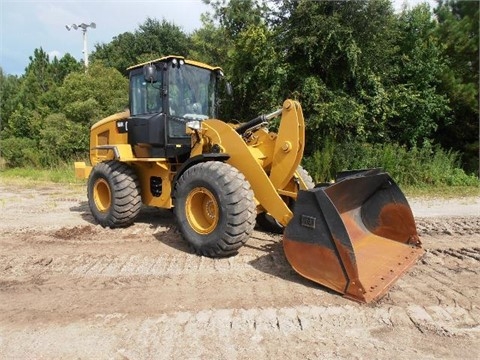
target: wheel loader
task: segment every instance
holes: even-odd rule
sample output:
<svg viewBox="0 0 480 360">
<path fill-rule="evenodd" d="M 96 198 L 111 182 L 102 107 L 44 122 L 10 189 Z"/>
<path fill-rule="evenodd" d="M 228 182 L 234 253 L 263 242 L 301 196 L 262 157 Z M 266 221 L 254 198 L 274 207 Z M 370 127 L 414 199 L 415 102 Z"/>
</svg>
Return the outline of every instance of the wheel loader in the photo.
<svg viewBox="0 0 480 360">
<path fill-rule="evenodd" d="M 112 228 L 128 226 L 134 222 L 143 205 L 173 210 L 181 234 L 198 255 L 213 257 L 232 256 L 247 242 L 257 222 L 283 231 L 283 248 L 287 260 L 300 275 L 359 302 L 371 302 L 383 296 L 395 281 L 421 257 L 423 252 L 412 213 L 406 198 L 391 177 L 380 169 L 346 171 L 338 175 L 334 183 L 314 185 L 309 175 L 300 165 L 305 145 L 305 123 L 301 106 L 296 100 L 286 99 L 279 110 L 240 124 L 232 124 L 217 119 L 220 84 L 225 83 L 221 68 L 175 56 L 168 56 L 130 67 L 129 109 L 99 121 L 90 128 L 90 164 L 75 162 L 76 177 L 87 179 L 88 204 L 95 220 L 102 226 Z M 269 131 L 269 120 L 281 116 L 278 132 Z"/>
</svg>

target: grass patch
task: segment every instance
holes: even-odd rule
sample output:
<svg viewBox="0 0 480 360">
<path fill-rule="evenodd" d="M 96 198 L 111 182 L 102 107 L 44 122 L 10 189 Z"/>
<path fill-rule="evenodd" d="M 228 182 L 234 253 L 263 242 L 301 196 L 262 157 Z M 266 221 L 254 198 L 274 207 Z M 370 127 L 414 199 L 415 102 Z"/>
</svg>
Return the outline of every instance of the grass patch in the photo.
<svg viewBox="0 0 480 360">
<path fill-rule="evenodd" d="M 449 184 L 443 184 L 439 182 L 431 184 L 402 184 L 394 175 L 390 169 L 390 173 L 407 197 L 445 198 L 443 199 L 456 198 L 480 197 L 480 184 L 477 177 L 467 175 L 457 168 L 451 165 L 457 159 L 447 159 L 442 158 L 449 166 L 442 165 L 442 170 L 451 175 L 459 175 L 461 180 L 467 179 L 467 184 L 454 186 Z M 74 186 L 85 185 L 86 181 L 76 179 L 73 163 L 64 164 L 53 167 L 42 169 L 27 167 L 10 168 L 2 166 L 0 157 L 0 182 L 8 185 L 25 186 L 33 186 L 48 183 L 54 183 Z M 325 174 L 328 170 L 334 157 L 327 158 L 317 153 L 317 158 L 310 158 L 310 164 L 315 163 L 318 175 L 320 168 Z M 334 148 L 331 143 L 330 152 L 333 152 Z M 315 171 L 312 173 L 310 168 L 309 170 L 311 175 L 315 175 Z M 429 172 L 438 174 L 438 170 Z"/>
<path fill-rule="evenodd" d="M 86 181 L 75 178 L 74 168 L 73 163 L 44 169 L 33 168 L 29 167 L 13 168 L 0 167 L 0 182 L 7 184 L 13 184 L 19 186 L 32 186 L 47 183 L 55 183 L 67 185 L 85 185 Z M 477 185 L 469 185 L 449 186 L 444 184 L 436 185 L 426 185 L 398 184 L 407 197 L 444 198 L 461 198 L 476 197 L 480 196 L 480 187 L 478 181 L 473 181 Z"/>
<path fill-rule="evenodd" d="M 420 187 L 410 186 L 406 186 L 401 188 L 407 197 L 435 198 L 441 198 L 448 199 L 459 198 L 480 197 L 480 187 L 476 186 L 428 186 Z"/>
<path fill-rule="evenodd" d="M 83 184 L 85 181 L 76 179 L 75 176 L 73 164 L 65 164 L 50 168 L 41 169 L 29 167 L 7 168 L 0 169 L 0 180 L 5 183 L 26 184 L 32 184 L 45 182 L 67 184 Z"/>
</svg>

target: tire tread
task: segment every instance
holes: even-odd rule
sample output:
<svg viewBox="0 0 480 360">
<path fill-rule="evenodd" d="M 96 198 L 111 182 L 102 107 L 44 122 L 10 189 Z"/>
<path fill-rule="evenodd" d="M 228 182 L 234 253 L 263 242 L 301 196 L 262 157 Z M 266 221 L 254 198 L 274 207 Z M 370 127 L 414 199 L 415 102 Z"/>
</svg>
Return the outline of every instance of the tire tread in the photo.
<svg viewBox="0 0 480 360">
<path fill-rule="evenodd" d="M 142 205 L 139 180 L 135 172 L 128 164 L 113 160 L 99 163 L 93 169 L 89 179 L 89 188 L 88 195 L 90 208 L 94 217 L 102 226 L 114 228 L 121 227 L 125 227 L 132 224 L 135 220 L 139 213 Z M 91 182 L 102 176 L 111 187 L 112 207 L 107 216 L 100 216 L 96 210 L 92 196 Z"/>
<path fill-rule="evenodd" d="M 188 238 L 188 234 L 183 227 L 185 222 L 183 218 L 185 215 L 180 213 L 176 210 L 181 232 L 192 248 L 197 254 L 210 257 L 224 257 L 233 255 L 237 253 L 239 248 L 243 246 L 252 234 L 255 225 L 256 209 L 253 192 L 243 174 L 233 167 L 227 164 L 219 162 L 212 161 L 194 165 L 183 174 L 176 185 L 177 191 L 183 189 L 192 178 L 202 177 L 203 174 L 208 174 L 219 187 L 223 193 L 227 201 L 223 204 L 219 204 L 226 208 L 225 213 L 227 217 L 225 228 L 219 232 L 218 237 L 215 242 L 206 244 Z M 179 198 L 176 194 L 175 199 Z"/>
</svg>

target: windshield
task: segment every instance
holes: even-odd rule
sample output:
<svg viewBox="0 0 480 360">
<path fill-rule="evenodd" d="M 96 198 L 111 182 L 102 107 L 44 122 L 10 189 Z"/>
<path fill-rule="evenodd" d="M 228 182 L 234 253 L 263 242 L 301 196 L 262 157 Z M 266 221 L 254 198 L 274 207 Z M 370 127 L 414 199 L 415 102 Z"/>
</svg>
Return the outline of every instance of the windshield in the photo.
<svg viewBox="0 0 480 360">
<path fill-rule="evenodd" d="M 169 88 L 169 113 L 174 116 L 189 119 L 201 120 L 216 117 L 216 103 L 215 99 L 216 73 L 212 71 L 186 64 L 179 67 L 171 68 L 168 76 Z"/>
</svg>

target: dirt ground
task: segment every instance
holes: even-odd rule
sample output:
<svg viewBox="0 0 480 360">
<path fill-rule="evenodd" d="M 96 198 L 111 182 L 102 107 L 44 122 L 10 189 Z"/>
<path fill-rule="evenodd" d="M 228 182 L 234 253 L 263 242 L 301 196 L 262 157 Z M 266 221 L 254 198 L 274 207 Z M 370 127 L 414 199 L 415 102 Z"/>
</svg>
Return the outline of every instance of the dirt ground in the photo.
<svg viewBox="0 0 480 360">
<path fill-rule="evenodd" d="M 411 200 L 412 207 L 426 252 L 424 258 L 395 284 L 385 297 L 376 303 L 368 305 L 355 303 L 296 274 L 285 260 L 280 236 L 257 231 L 236 257 L 215 260 L 194 255 L 179 235 L 171 212 L 155 209 L 144 209 L 135 225 L 124 229 L 104 229 L 94 223 L 87 206 L 84 186 L 41 185 L 31 188 L 0 183 L 0 359 L 368 359 L 479 359 L 480 349 L 480 199 L 437 201 Z"/>
</svg>

